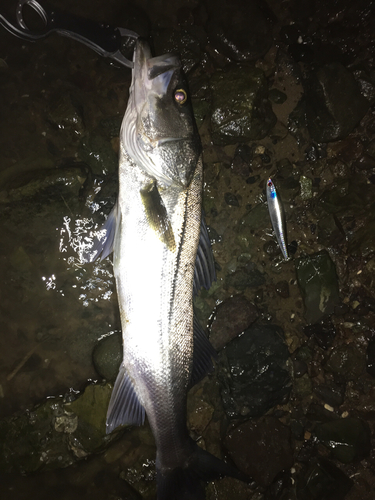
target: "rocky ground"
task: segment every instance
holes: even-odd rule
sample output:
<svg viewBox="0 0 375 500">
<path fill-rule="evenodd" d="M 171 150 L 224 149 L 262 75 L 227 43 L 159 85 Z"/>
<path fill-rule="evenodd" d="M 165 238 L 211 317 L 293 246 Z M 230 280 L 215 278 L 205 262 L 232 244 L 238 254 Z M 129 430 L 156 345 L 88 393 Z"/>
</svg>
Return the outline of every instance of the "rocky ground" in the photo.
<svg viewBox="0 0 375 500">
<path fill-rule="evenodd" d="M 217 268 L 217 281 L 196 299 L 196 311 L 219 355 L 215 371 L 190 391 L 188 402 L 188 422 L 192 435 L 206 450 L 232 461 L 256 481 L 250 486 L 229 478 L 207 485 L 207 500 L 374 500 L 375 460 L 374 445 L 375 397 L 375 187 L 375 5 L 371 0 L 229 1 L 143 2 L 54 0 L 53 4 L 90 19 L 128 28 L 151 38 L 156 54 L 179 51 L 189 81 L 196 118 L 202 139 L 205 174 L 204 207 Z M 116 199 L 118 135 L 128 96 L 130 71 L 106 60 L 78 42 L 55 35 L 34 43 L 19 40 L 0 28 L 0 263 L 1 285 L 0 376 L 0 493 L 10 499 L 152 499 L 155 494 L 155 447 L 148 425 L 105 437 L 104 424 L 107 405 L 121 355 L 120 324 L 111 261 L 82 266 L 76 253 L 91 230 L 101 226 Z M 266 180 L 271 176 L 283 202 L 291 260 L 285 262 L 272 232 L 265 196 Z M 2 3 L 3 12 L 13 12 L 15 2 L 7 0 Z"/>
</svg>

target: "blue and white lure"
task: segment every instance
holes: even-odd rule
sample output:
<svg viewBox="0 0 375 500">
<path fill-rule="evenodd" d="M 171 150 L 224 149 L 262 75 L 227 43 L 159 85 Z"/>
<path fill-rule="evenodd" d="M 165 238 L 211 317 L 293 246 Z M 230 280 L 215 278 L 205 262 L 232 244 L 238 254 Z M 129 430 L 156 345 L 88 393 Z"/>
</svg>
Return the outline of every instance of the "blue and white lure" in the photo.
<svg viewBox="0 0 375 500">
<path fill-rule="evenodd" d="M 286 242 L 286 231 L 284 215 L 279 197 L 278 197 L 275 186 L 271 178 L 267 180 L 266 190 L 267 200 L 270 217 L 273 229 L 280 248 L 282 252 L 283 256 L 285 260 L 289 260 L 289 256 L 287 247 Z"/>
</svg>

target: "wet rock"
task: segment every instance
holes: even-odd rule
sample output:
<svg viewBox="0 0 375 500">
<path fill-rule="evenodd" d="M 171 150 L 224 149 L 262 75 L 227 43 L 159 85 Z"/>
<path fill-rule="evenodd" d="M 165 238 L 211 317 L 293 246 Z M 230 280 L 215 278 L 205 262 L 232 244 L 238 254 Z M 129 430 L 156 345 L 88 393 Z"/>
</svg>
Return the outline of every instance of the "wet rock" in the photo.
<svg viewBox="0 0 375 500">
<path fill-rule="evenodd" d="M 260 180 L 260 176 L 258 175 L 254 175 L 256 176 L 251 176 L 246 179 L 246 184 L 254 184 Z"/>
<path fill-rule="evenodd" d="M 341 227 L 341 231 L 337 224 L 338 220 L 333 214 L 328 214 L 328 215 L 319 219 L 318 224 L 318 242 L 324 246 L 328 247 L 339 244 L 343 242 L 345 238 L 345 233 L 344 235 Z"/>
<path fill-rule="evenodd" d="M 86 387 L 85 391 L 74 401 L 70 403 L 66 403 L 64 407 L 65 411 L 71 413 L 77 417 L 77 425 L 76 432 L 72 433 L 69 442 L 69 447 L 77 458 L 82 458 L 90 454 L 103 448 L 109 440 L 106 434 L 106 416 L 110 397 L 112 389 L 109 385 L 93 384 Z"/>
<path fill-rule="evenodd" d="M 299 177 L 297 177 L 292 173 L 288 175 L 288 169 L 289 171 L 288 163 L 285 163 L 283 167 L 280 168 L 280 175 L 285 176 L 282 178 L 277 177 L 277 189 L 280 194 L 282 202 L 284 205 L 289 202 L 294 203 L 296 198 L 300 193 L 300 182 Z"/>
<path fill-rule="evenodd" d="M 287 95 L 283 92 L 277 89 L 273 88 L 274 89 L 270 89 L 269 94 L 269 98 L 273 103 L 278 104 L 283 104 L 287 99 Z"/>
<path fill-rule="evenodd" d="M 314 338 L 319 346 L 324 349 L 327 349 L 332 346 L 333 341 L 335 337 L 336 333 L 335 327 L 331 321 L 326 320 L 313 325 L 309 325 L 304 328 L 304 332 L 307 337 L 314 337 Z"/>
<path fill-rule="evenodd" d="M 365 154 L 359 157 L 352 165 L 356 168 L 363 171 L 372 172 L 375 168 L 375 158 L 369 155 Z"/>
<path fill-rule="evenodd" d="M 366 148 L 366 153 L 371 157 L 374 159 L 375 159 L 375 139 L 372 139 L 368 144 Z"/>
<path fill-rule="evenodd" d="M 371 376 L 375 377 L 375 338 L 374 338 L 369 341 L 366 352 L 366 370 Z"/>
<path fill-rule="evenodd" d="M 375 88 L 374 83 L 368 75 L 364 71 L 358 70 L 353 72 L 362 95 L 368 100 L 371 107 L 375 102 Z"/>
<path fill-rule="evenodd" d="M 255 306 L 242 295 L 237 295 L 228 299 L 219 305 L 215 311 L 210 333 L 210 340 L 215 349 L 220 350 L 231 340 L 237 337 L 256 320 L 258 316 L 258 312 Z"/>
<path fill-rule="evenodd" d="M 297 496 L 298 500 L 344 500 L 347 494 L 353 486 L 353 481 L 343 472 L 331 462 L 320 457 L 315 463 L 310 466 L 305 473 L 299 476 L 296 487 Z"/>
<path fill-rule="evenodd" d="M 229 71 L 215 73 L 211 79 L 211 85 L 213 96 L 211 123 L 212 140 L 215 144 L 224 145 L 260 139 L 266 136 L 277 121 L 267 97 L 268 93 L 266 80 L 262 71 L 256 68 L 241 66 L 233 66 Z"/>
<path fill-rule="evenodd" d="M 320 404 L 315 403 L 311 403 L 308 408 L 305 415 L 308 420 L 312 422 L 330 422 L 338 420 L 340 418 L 337 413 L 331 410 Z"/>
<path fill-rule="evenodd" d="M 269 486 L 277 475 L 284 469 L 289 469 L 293 464 L 293 454 L 290 443 L 291 437 L 290 429 L 273 416 L 267 416 L 256 420 L 252 420 L 242 424 L 230 431 L 225 440 L 225 446 L 236 465 L 239 469 L 254 479 L 256 483 L 264 487 Z"/>
<path fill-rule="evenodd" d="M 334 264 L 327 251 L 323 251 L 304 257 L 299 258 L 295 262 L 298 284 L 301 290 L 305 307 L 305 315 L 307 323 L 315 323 L 327 315 L 332 314 L 336 305 L 339 304 L 339 294 L 337 276 Z"/>
<path fill-rule="evenodd" d="M 302 97 L 293 110 L 289 115 L 288 120 L 288 129 L 290 133 L 294 136 L 299 143 L 304 144 L 309 143 L 311 140 L 307 127 L 306 120 L 306 106 L 304 97 Z M 309 161 L 311 161 L 310 157 L 305 158 Z"/>
<path fill-rule="evenodd" d="M 210 110 L 210 106 L 209 102 L 205 99 L 204 98 L 200 98 L 192 97 L 191 101 L 192 103 L 193 111 L 195 119 L 198 129 L 199 129 L 204 121 L 205 117 L 209 114 Z"/>
<path fill-rule="evenodd" d="M 290 296 L 289 289 L 289 285 L 287 281 L 285 280 L 279 282 L 275 284 L 276 293 L 282 298 L 287 298 Z"/>
<path fill-rule="evenodd" d="M 373 255 L 375 247 L 375 220 L 370 212 L 367 216 L 366 220 L 366 224 L 362 227 L 355 231 L 352 238 L 349 243 L 347 251 L 349 255 L 354 256 L 360 256 L 365 258 Z M 373 186 L 372 184 L 369 185 Z"/>
<path fill-rule="evenodd" d="M 123 117 L 124 116 L 118 115 L 113 116 L 101 119 L 99 124 L 100 128 L 108 139 L 112 139 L 118 137 L 119 137 L 119 132 L 121 128 Z"/>
<path fill-rule="evenodd" d="M 199 27 L 195 27 L 199 32 L 192 34 L 193 27 L 189 27 L 186 29 L 180 27 L 180 29 L 172 29 L 168 28 L 160 29 L 155 32 L 153 37 L 155 45 L 155 51 L 157 54 L 176 53 L 180 55 L 181 60 L 184 72 L 187 73 L 193 69 L 199 61 L 200 57 L 200 47 L 199 38 L 201 37 L 205 38 L 203 30 L 199 30 Z"/>
<path fill-rule="evenodd" d="M 293 362 L 294 377 L 299 378 L 306 374 L 308 370 L 307 364 L 305 361 L 297 359 L 296 358 Z"/>
<path fill-rule="evenodd" d="M 304 83 L 306 102 L 306 116 L 307 126 L 311 136 L 316 142 L 329 142 L 344 138 L 350 133 L 363 117 L 366 113 L 369 107 L 369 101 L 362 95 L 354 76 L 340 63 L 334 62 L 321 67 Z"/>
<path fill-rule="evenodd" d="M 357 460 L 361 460 L 368 455 L 371 449 L 371 437 L 370 430 L 367 423 L 357 418 L 345 418 L 329 422 L 324 423 L 316 427 L 316 435 L 321 442 L 331 450 L 331 456 L 343 463 L 349 463 Z"/>
<path fill-rule="evenodd" d="M 206 27 L 209 37 L 216 49 L 229 58 L 238 62 L 245 61 L 254 61 L 263 56 L 269 48 L 272 42 L 272 25 L 270 21 L 271 11 L 265 13 L 264 4 L 261 9 L 256 3 L 250 2 L 242 2 L 241 7 L 237 12 L 237 14 L 233 15 L 233 6 L 231 2 L 222 3 L 219 9 L 217 2 L 208 2 L 208 7 L 210 14 L 210 19 Z"/>
<path fill-rule="evenodd" d="M 337 407 L 342 404 L 344 400 L 345 390 L 345 385 L 340 385 L 342 386 L 337 385 L 332 382 L 329 386 L 327 385 L 320 385 L 314 388 L 314 392 L 319 398 L 332 407 Z"/>
<path fill-rule="evenodd" d="M 285 400 L 288 396 L 291 388 L 289 375 L 286 366 L 289 355 L 288 349 L 283 340 L 283 333 L 281 329 L 273 325 L 255 325 L 245 330 L 244 334 L 227 345 L 221 356 L 221 368 L 218 374 L 221 384 L 221 394 L 224 407 L 227 414 L 230 418 L 261 416 L 269 409 Z"/>
<path fill-rule="evenodd" d="M 245 144 L 240 144 L 242 145 L 237 146 L 233 159 L 231 166 L 231 170 L 237 175 L 239 175 L 247 179 L 252 171 L 251 167 L 251 163 L 253 158 L 253 150 L 249 146 Z"/>
<path fill-rule="evenodd" d="M 241 246 L 244 251 L 253 251 L 255 252 L 259 244 L 259 241 L 254 234 L 254 232 L 264 227 L 265 221 L 269 221 L 269 215 L 267 205 L 268 204 L 262 203 L 257 205 L 248 212 L 240 221 L 236 229 L 237 235 L 237 241 Z M 271 221 L 269 223 L 271 229 Z"/>
<path fill-rule="evenodd" d="M 224 194 L 224 197 L 226 204 L 230 206 L 234 206 L 238 207 L 239 206 L 239 202 L 237 198 L 233 193 L 228 192 Z"/>
<path fill-rule="evenodd" d="M 117 376 L 123 355 L 122 342 L 122 337 L 121 332 L 115 332 L 115 333 L 100 340 L 93 350 L 93 361 L 95 369 L 101 377 L 109 381 L 114 382 Z"/>
<path fill-rule="evenodd" d="M 243 291 L 247 288 L 252 288 L 260 286 L 265 283 L 265 279 L 264 274 L 259 271 L 255 263 L 250 261 L 244 262 L 240 262 L 235 272 L 231 273 L 226 276 L 225 283 L 228 288 L 230 286 L 235 288 L 236 290 Z"/>
<path fill-rule="evenodd" d="M 77 137 L 82 135 L 85 129 L 83 121 L 83 116 L 82 107 L 75 96 L 74 96 L 65 90 L 61 89 L 55 96 L 50 96 L 47 114 L 47 120 L 56 128 L 60 130 L 63 129 L 68 129 L 72 134 L 72 135 Z"/>
<path fill-rule="evenodd" d="M 277 242 L 273 240 L 268 240 L 270 241 L 265 242 L 263 246 L 263 249 L 266 254 L 267 255 L 272 258 L 277 256 L 281 254 L 281 250 L 280 247 Z"/>
<path fill-rule="evenodd" d="M 101 175 L 116 172 L 118 168 L 118 158 L 109 141 L 99 135 L 94 135 L 86 136 L 81 141 L 78 154 L 80 158 L 92 168 L 93 173 Z"/>
<path fill-rule="evenodd" d="M 343 214 L 353 216 L 354 213 L 362 213 L 364 207 L 369 206 L 373 201 L 372 193 L 373 189 L 372 185 L 362 176 L 357 175 L 350 178 L 337 179 L 335 183 L 328 189 L 323 192 L 320 198 L 320 201 L 324 210 L 329 213 L 342 215 Z"/>
<path fill-rule="evenodd" d="M 205 394 L 205 388 L 198 384 L 192 388 L 192 389 L 189 393 L 187 401 L 187 420 L 189 431 L 194 432 L 197 436 L 201 436 L 211 421 L 214 414 L 215 408 L 212 404 L 204 399 Z"/>
<path fill-rule="evenodd" d="M 300 377 L 296 377 L 294 380 L 293 385 L 295 395 L 301 399 L 302 399 L 311 395 L 312 391 L 312 383 L 310 378 L 308 374 L 306 372 L 304 375 Z"/>
<path fill-rule="evenodd" d="M 300 195 L 302 200 L 307 200 L 313 197 L 312 189 L 312 180 L 309 178 L 305 176 L 300 176 L 299 180 L 300 184 Z"/>
<path fill-rule="evenodd" d="M 327 368 L 332 372 L 343 377 L 346 381 L 357 380 L 362 375 L 365 369 L 365 356 L 358 349 L 358 347 L 353 343 L 337 346 L 333 349 L 327 362 Z"/>
<path fill-rule="evenodd" d="M 291 470 L 283 470 L 276 475 L 272 482 L 267 488 L 264 493 L 264 500 L 296 500 L 294 488 L 291 476 Z"/>
<path fill-rule="evenodd" d="M 290 423 L 290 427 L 292 435 L 296 440 L 301 441 L 304 439 L 304 426 L 301 420 L 291 419 Z"/>
<path fill-rule="evenodd" d="M 108 404 L 112 388 L 108 385 L 91 385 L 74 401 L 69 403 L 62 397 L 52 398 L 28 412 L 0 421 L 0 471 L 5 472 L 16 472 L 27 473 L 34 472 L 40 469 L 47 470 L 65 467 L 101 449 L 116 437 L 116 433 L 107 437 L 105 423 Z"/>
<path fill-rule="evenodd" d="M 87 177 L 87 173 L 84 168 L 76 167 L 62 167 L 58 168 L 49 160 L 41 158 L 39 160 L 27 162 L 18 162 L 13 169 L 13 172 L 8 174 L 8 169 L 3 170 L 0 175 L 0 186 L 4 178 L 5 189 L 0 192 L 0 202 L 5 203 L 23 200 L 38 195 L 40 196 L 41 192 L 51 189 L 64 187 L 73 194 L 78 197 L 79 192 Z"/>
</svg>

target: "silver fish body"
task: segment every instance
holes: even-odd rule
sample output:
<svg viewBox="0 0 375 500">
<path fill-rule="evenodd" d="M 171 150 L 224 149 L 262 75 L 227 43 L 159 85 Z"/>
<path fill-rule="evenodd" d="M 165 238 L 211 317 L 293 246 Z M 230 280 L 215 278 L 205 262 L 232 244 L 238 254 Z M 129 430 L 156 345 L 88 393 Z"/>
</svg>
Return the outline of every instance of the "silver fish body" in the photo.
<svg viewBox="0 0 375 500">
<path fill-rule="evenodd" d="M 193 295 L 202 285 L 208 288 L 215 276 L 209 240 L 201 212 L 202 184 L 202 163 L 200 142 L 180 61 L 176 56 L 168 55 L 152 58 L 146 42 L 138 40 L 135 48 L 133 73 L 128 105 L 120 132 L 119 194 L 117 205 L 105 224 L 107 235 L 104 242 L 95 248 L 95 258 L 101 253 L 103 258 L 113 249 L 114 270 L 120 310 L 123 336 L 123 362 L 113 390 L 107 416 L 107 433 L 124 424 L 142 424 L 146 412 L 156 442 L 157 460 L 158 500 L 189 499 L 204 499 L 204 492 L 199 479 L 212 479 L 226 474 L 244 479 L 238 471 L 199 448 L 189 436 L 186 424 L 186 398 L 190 386 L 212 368 L 212 358 L 215 352 L 194 318 L 193 307 Z"/>
<path fill-rule="evenodd" d="M 272 225 L 275 235 L 282 253 L 285 260 L 289 260 L 289 255 L 286 242 L 286 228 L 285 223 L 284 216 L 281 203 L 279 198 L 277 194 L 275 186 L 271 178 L 268 178 L 266 186 L 266 193 L 269 212 Z"/>
</svg>

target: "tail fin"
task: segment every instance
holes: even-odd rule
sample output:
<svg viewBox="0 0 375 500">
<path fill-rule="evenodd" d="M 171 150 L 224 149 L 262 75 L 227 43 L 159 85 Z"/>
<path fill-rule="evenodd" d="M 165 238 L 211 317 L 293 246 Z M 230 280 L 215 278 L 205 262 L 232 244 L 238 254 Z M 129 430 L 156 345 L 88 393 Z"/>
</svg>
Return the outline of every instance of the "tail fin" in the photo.
<svg viewBox="0 0 375 500">
<path fill-rule="evenodd" d="M 252 481 L 249 477 L 242 473 L 233 466 L 222 461 L 201 448 L 193 441 L 193 451 L 186 462 L 185 466 L 163 471 L 157 461 L 157 500 L 205 500 L 205 489 L 202 483 L 216 479 L 225 476 L 230 476 L 248 483 Z"/>
</svg>

